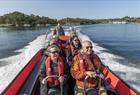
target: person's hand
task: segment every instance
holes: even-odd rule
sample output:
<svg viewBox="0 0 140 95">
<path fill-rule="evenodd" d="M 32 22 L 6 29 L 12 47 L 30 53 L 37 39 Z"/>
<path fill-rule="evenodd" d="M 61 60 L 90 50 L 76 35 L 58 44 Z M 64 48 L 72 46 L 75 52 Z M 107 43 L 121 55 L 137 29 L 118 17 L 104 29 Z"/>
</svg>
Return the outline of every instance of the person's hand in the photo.
<svg viewBox="0 0 140 95">
<path fill-rule="evenodd" d="M 60 83 L 64 82 L 64 77 L 62 76 L 59 77 L 59 81 Z"/>
<path fill-rule="evenodd" d="M 86 71 L 86 73 L 85 74 L 90 77 L 93 78 L 97 77 L 96 76 L 96 72 L 94 71 Z"/>
<path fill-rule="evenodd" d="M 42 81 L 42 84 L 47 84 L 47 79 L 45 77 Z"/>
</svg>

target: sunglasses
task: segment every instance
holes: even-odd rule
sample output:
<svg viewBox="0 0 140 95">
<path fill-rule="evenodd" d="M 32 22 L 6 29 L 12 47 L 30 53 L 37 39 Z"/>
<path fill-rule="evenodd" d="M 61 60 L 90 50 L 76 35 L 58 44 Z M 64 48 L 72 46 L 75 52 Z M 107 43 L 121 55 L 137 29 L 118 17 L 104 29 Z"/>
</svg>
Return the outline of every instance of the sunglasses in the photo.
<svg viewBox="0 0 140 95">
<path fill-rule="evenodd" d="M 80 41 L 77 39 L 73 40 L 76 41 Z"/>
<path fill-rule="evenodd" d="M 56 54 L 57 53 L 58 55 L 59 51 L 53 51 L 49 53 Z"/>
<path fill-rule="evenodd" d="M 92 49 L 94 47 L 90 46 L 87 46 L 86 49 L 90 49 L 88 48 Z"/>
</svg>

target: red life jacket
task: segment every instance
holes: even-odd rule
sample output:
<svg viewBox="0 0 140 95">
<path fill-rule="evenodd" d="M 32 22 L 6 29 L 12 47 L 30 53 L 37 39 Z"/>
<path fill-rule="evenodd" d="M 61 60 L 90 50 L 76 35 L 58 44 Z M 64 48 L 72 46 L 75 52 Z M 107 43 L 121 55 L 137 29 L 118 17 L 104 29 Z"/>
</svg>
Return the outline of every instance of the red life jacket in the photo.
<svg viewBox="0 0 140 95">
<path fill-rule="evenodd" d="M 58 76 L 63 76 L 64 74 L 64 67 L 63 62 L 60 56 L 58 59 L 57 69 L 58 69 L 56 73 L 57 73 Z M 51 76 L 52 75 L 51 66 L 51 59 L 49 56 L 46 60 L 45 64 L 46 68 L 46 74 L 47 76 Z M 52 85 L 57 84 L 55 85 L 59 84 L 59 80 L 53 80 L 52 78 L 48 78 L 48 80 L 47 80 L 49 85 Z"/>
<path fill-rule="evenodd" d="M 84 73 L 86 71 L 85 64 L 86 66 L 85 60 L 84 56 L 83 58 L 81 52 L 78 53 L 78 57 L 80 64 L 80 72 Z M 97 61 L 94 61 L 95 57 L 96 58 L 95 54 L 92 54 L 92 55 L 93 58 L 91 58 L 94 60 L 91 60 L 96 71 L 98 69 L 95 62 Z"/>
<path fill-rule="evenodd" d="M 72 58 L 73 56 L 74 58 L 75 54 L 76 56 L 79 51 L 81 49 L 79 48 L 78 52 L 76 53 L 74 49 L 74 47 L 71 43 L 70 45 L 70 50 L 72 54 Z"/>
<path fill-rule="evenodd" d="M 73 48 L 72 44 L 70 44 L 70 48 L 72 55 L 73 57 L 74 55 L 74 46 Z"/>
</svg>

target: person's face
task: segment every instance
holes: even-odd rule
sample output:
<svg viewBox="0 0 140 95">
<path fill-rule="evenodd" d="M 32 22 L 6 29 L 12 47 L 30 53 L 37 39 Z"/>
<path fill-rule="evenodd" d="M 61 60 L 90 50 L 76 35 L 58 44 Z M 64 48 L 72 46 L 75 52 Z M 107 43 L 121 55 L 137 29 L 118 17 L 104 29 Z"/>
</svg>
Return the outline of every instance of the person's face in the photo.
<svg viewBox="0 0 140 95">
<path fill-rule="evenodd" d="M 59 50 L 58 52 L 57 48 L 51 48 L 50 51 L 50 56 L 52 60 L 57 60 L 59 56 Z"/>
<path fill-rule="evenodd" d="M 92 49 L 92 45 L 89 43 L 85 43 L 83 47 L 83 52 L 87 54 L 92 54 L 93 50 Z"/>
<path fill-rule="evenodd" d="M 71 36 L 72 37 L 76 36 L 76 33 L 72 33 Z"/>
<path fill-rule="evenodd" d="M 74 37 L 73 42 L 73 44 L 77 46 L 79 43 L 79 41 L 77 37 Z"/>
</svg>

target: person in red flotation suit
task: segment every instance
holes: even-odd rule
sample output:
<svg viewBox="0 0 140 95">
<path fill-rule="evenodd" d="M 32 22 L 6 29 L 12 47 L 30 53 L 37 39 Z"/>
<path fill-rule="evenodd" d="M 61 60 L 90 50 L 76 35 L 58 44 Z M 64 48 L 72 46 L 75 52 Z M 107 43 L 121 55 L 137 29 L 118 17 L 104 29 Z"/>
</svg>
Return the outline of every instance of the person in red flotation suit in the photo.
<svg viewBox="0 0 140 95">
<path fill-rule="evenodd" d="M 78 54 L 78 52 L 81 48 L 81 43 L 78 37 L 79 36 L 73 36 L 73 38 L 71 38 L 71 42 L 70 43 L 67 47 L 67 51 L 66 55 L 67 59 L 66 57 L 67 61 L 67 64 L 68 62 L 69 66 L 71 66 L 72 60 L 74 56 Z M 69 92 L 70 94 L 68 95 L 74 95 L 74 90 L 75 82 L 75 78 L 74 80 L 70 74 L 70 77 L 68 81 L 69 85 L 70 90 L 69 88 L 70 91 Z"/>
<path fill-rule="evenodd" d="M 70 43 L 75 35 L 76 37 L 77 35 L 77 33 L 73 30 L 74 31 L 70 32 Z"/>
<path fill-rule="evenodd" d="M 99 79 L 100 78 L 96 77 L 97 71 L 98 73 L 101 69 L 101 61 L 99 57 L 94 53 L 92 49 L 93 49 L 92 44 L 91 42 L 86 40 L 82 42 L 82 48 L 78 54 L 74 57 L 73 62 L 71 66 L 71 74 L 74 79 L 76 79 L 75 94 L 76 95 L 84 95 L 83 91 L 85 90 L 85 91 L 89 89 L 91 89 L 89 93 L 88 91 L 86 95 L 98 95 L 98 89 L 97 89 L 99 85 Z M 85 79 L 87 76 L 87 81 L 85 84 Z M 105 93 L 104 95 L 106 95 Z"/>
<path fill-rule="evenodd" d="M 66 87 L 62 89 L 64 89 L 63 95 L 67 95 L 67 88 L 66 83 L 68 76 L 68 70 L 67 70 L 68 68 L 66 66 L 67 62 L 66 64 L 65 62 L 59 54 L 60 50 L 57 45 L 50 45 L 48 48 L 48 52 L 49 52 L 48 56 L 45 61 L 42 65 L 40 71 L 40 77 L 39 77 L 41 84 L 40 94 L 43 95 L 53 95 L 51 94 L 55 93 L 55 95 L 60 95 L 60 90 L 61 92 L 60 85 L 60 84 L 64 83 L 63 85 Z M 58 76 L 58 79 L 57 77 L 51 78 L 49 78 L 47 79 L 48 76 L 51 76 L 54 75 Z"/>
</svg>

